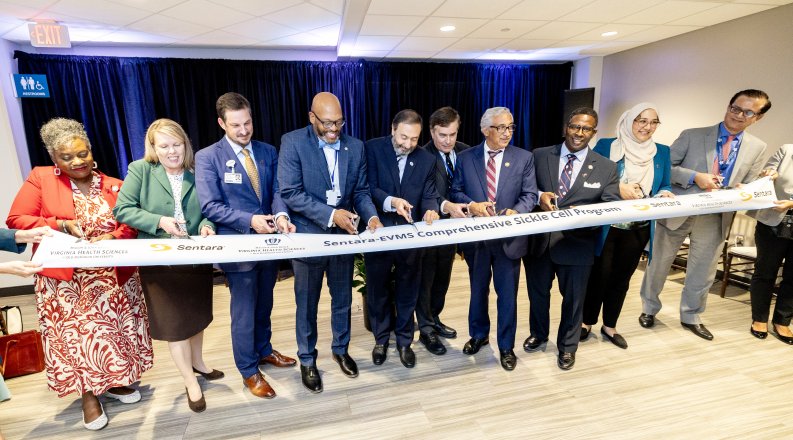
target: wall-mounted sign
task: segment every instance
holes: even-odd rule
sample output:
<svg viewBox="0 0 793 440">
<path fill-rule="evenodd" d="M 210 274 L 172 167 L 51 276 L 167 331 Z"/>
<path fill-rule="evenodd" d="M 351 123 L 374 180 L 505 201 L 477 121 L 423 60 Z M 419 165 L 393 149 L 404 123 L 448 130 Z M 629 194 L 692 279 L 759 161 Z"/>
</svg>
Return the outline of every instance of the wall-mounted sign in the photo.
<svg viewBox="0 0 793 440">
<path fill-rule="evenodd" d="M 49 98 L 50 94 L 48 85 L 46 75 L 42 74 L 13 74 L 13 80 L 15 87 L 15 96 L 19 98 Z"/>
<path fill-rule="evenodd" d="M 67 27 L 53 22 L 40 22 L 36 23 L 29 23 L 30 40 L 32 47 L 43 47 L 66 48 L 70 48 L 71 44 Z"/>
</svg>

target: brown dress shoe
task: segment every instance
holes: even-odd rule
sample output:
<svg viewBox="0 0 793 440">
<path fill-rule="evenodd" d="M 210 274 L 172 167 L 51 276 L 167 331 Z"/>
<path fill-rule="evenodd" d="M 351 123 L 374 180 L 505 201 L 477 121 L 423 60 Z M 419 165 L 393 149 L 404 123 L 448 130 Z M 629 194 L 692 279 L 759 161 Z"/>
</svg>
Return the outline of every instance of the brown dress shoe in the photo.
<svg viewBox="0 0 793 440">
<path fill-rule="evenodd" d="M 262 374 L 258 372 L 244 380 L 244 384 L 250 391 L 254 395 L 258 397 L 270 399 L 275 397 L 276 394 L 272 387 L 266 381 Z"/>
<path fill-rule="evenodd" d="M 285 356 L 281 354 L 277 351 L 273 350 L 271 354 L 265 357 L 260 359 L 259 365 L 266 364 L 270 364 L 276 367 L 291 367 L 296 365 L 296 360 L 292 358 Z"/>
</svg>

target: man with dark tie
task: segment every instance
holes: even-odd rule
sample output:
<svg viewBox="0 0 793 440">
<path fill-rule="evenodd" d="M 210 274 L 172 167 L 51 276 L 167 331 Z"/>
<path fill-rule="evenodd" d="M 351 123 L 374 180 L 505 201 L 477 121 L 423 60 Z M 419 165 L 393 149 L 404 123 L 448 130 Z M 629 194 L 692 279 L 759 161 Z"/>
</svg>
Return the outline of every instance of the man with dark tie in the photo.
<svg viewBox="0 0 793 440">
<path fill-rule="evenodd" d="M 444 324 L 440 319 L 449 285 L 457 246 L 452 244 L 425 248 L 421 270 L 421 285 L 416 310 L 416 317 L 419 328 L 419 340 L 431 354 L 440 355 L 446 353 L 446 348 L 439 338 L 456 338 L 457 334 L 456 330 Z M 449 197 L 458 154 L 470 147 L 457 140 L 460 124 L 460 117 L 457 111 L 451 107 L 444 107 L 437 110 L 430 116 L 429 123 L 431 141 L 421 147 L 435 158 L 435 178 L 436 188 L 440 198 L 445 200 Z M 441 214 L 441 218 L 448 218 L 448 214 Z M 465 216 L 461 211 L 457 216 Z"/>
<path fill-rule="evenodd" d="M 484 217 L 532 212 L 537 200 L 537 190 L 533 155 L 528 151 L 509 145 L 516 127 L 511 112 L 505 106 L 487 109 L 480 120 L 480 127 L 485 139 L 482 143 L 459 154 L 451 190 L 451 199 L 455 202 L 468 204 L 467 209 L 471 216 Z M 516 328 L 516 297 L 520 271 L 520 258 L 527 252 L 527 236 L 468 243 L 460 245 L 468 266 L 471 290 L 469 313 L 469 328 L 470 340 L 465 344 L 463 352 L 471 356 L 489 343 L 490 321 L 488 310 L 489 287 L 492 278 L 497 296 L 497 339 L 501 365 L 505 370 L 510 371 L 516 367 L 517 359 L 513 351 Z"/>
<path fill-rule="evenodd" d="M 298 233 L 357 234 L 358 219 L 372 231 L 382 226 L 371 199 L 367 178 L 366 161 L 363 142 L 340 132 L 345 122 L 338 97 L 328 92 L 321 92 L 314 97 L 308 114 L 310 125 L 286 134 L 282 137 L 278 169 L 278 180 L 281 196 L 288 207 Z M 351 293 L 353 272 L 353 254 L 293 259 L 296 306 L 296 334 L 303 386 L 313 393 L 323 392 L 323 384 L 316 365 L 317 311 L 323 278 L 326 274 L 331 298 L 332 357 L 346 376 L 352 378 L 359 376 L 357 365 L 349 354 Z"/>
<path fill-rule="evenodd" d="M 595 247 L 600 229 L 595 227 L 559 231 L 532 235 L 530 239 L 530 250 L 524 259 L 530 307 L 530 336 L 524 341 L 524 351 L 531 352 L 539 350 L 548 342 L 550 322 L 550 293 L 554 277 L 558 279 L 559 290 L 563 297 L 560 323 L 557 338 L 558 357 L 557 364 L 560 369 L 568 370 L 574 366 L 583 316 L 583 306 L 590 270 L 594 261 Z M 565 133 L 565 141 L 561 144 L 534 150 L 537 175 L 537 185 L 540 192 L 538 207 L 544 211 L 548 211 L 601 202 L 620 200 L 617 168 L 615 163 L 589 149 L 589 142 L 597 131 L 598 115 L 592 108 L 576 108 L 568 117 Z"/>
<path fill-rule="evenodd" d="M 756 180 L 766 160 L 766 143 L 744 130 L 761 119 L 772 105 L 766 92 L 754 89 L 737 92 L 729 102 L 723 121 L 713 126 L 684 130 L 670 148 L 672 167 L 672 192 L 679 195 L 694 194 L 716 190 L 723 187 L 732 187 Z M 681 294 L 679 314 L 681 325 L 703 339 L 712 341 L 713 335 L 702 323 L 700 316 L 705 310 L 707 296 L 715 278 L 717 264 L 724 240 L 728 237 L 735 212 L 671 218 L 657 221 L 653 243 L 653 255 L 645 273 L 640 292 L 644 309 L 638 320 L 643 328 L 652 328 L 655 323 L 655 316 L 661 309 L 660 295 L 676 254 L 686 237 L 691 237 L 684 285 Z"/>
<path fill-rule="evenodd" d="M 203 215 L 217 226 L 217 235 L 232 234 L 256 234 L 280 232 L 291 232 L 295 230 L 286 213 L 287 209 L 278 192 L 278 185 L 275 179 L 278 157 L 274 147 L 268 144 L 252 140 L 253 127 L 250 104 L 245 97 L 236 93 L 227 93 L 218 98 L 216 105 L 219 124 L 226 134 L 219 142 L 198 151 L 195 157 L 196 166 L 195 181 Z M 293 367 L 296 361 L 275 351 L 270 342 L 272 333 L 270 317 L 273 304 L 273 289 L 277 278 L 278 261 L 256 261 L 219 264 L 227 278 L 231 295 L 231 335 L 234 360 L 247 388 L 255 395 L 264 398 L 275 398 L 275 392 L 260 372 L 258 364 L 270 364 L 277 367 Z"/>
</svg>

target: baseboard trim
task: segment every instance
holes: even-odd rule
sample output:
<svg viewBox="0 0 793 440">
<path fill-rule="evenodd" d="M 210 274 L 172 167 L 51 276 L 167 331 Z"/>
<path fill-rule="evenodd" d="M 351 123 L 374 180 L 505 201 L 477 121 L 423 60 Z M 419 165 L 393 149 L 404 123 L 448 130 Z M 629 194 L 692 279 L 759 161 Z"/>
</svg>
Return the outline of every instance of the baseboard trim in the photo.
<svg viewBox="0 0 793 440">
<path fill-rule="evenodd" d="M 34 285 L 23 285 L 21 286 L 4 287 L 0 288 L 0 297 L 5 297 L 21 295 L 25 295 L 34 294 Z"/>
</svg>

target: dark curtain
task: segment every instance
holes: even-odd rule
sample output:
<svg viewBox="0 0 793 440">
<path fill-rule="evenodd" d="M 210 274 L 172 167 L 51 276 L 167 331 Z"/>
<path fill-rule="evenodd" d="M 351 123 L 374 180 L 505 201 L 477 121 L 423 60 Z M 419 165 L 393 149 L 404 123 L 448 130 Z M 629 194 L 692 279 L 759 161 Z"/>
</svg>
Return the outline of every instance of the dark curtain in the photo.
<svg viewBox="0 0 793 440">
<path fill-rule="evenodd" d="M 513 145 L 529 149 L 559 143 L 562 123 L 562 92 L 569 87 L 572 63 L 548 65 L 368 62 L 298 62 L 191 59 L 91 57 L 26 54 L 17 50 L 18 73 L 46 73 L 50 87 L 51 99 L 22 99 L 23 117 L 32 166 L 51 164 L 38 134 L 40 127 L 52 117 L 69 117 L 84 123 L 101 170 L 110 175 L 124 177 L 128 163 L 143 156 L 145 131 L 153 120 L 166 117 L 179 122 L 186 130 L 196 151 L 215 142 L 224 134 L 216 122 L 215 100 L 223 93 L 233 91 L 243 94 L 251 103 L 254 122 L 254 138 L 278 146 L 284 133 L 307 125 L 311 98 L 319 91 L 330 91 L 340 98 L 347 122 L 344 132 L 364 140 L 389 134 L 392 116 L 403 108 L 413 108 L 426 119 L 421 143 L 429 141 L 427 125 L 430 114 L 439 107 L 449 105 L 460 111 L 462 122 L 459 140 L 475 145 L 483 141 L 478 120 L 488 107 L 503 106 L 512 109 L 518 129 L 513 137 Z"/>
</svg>

